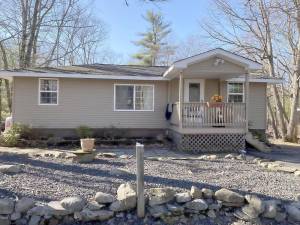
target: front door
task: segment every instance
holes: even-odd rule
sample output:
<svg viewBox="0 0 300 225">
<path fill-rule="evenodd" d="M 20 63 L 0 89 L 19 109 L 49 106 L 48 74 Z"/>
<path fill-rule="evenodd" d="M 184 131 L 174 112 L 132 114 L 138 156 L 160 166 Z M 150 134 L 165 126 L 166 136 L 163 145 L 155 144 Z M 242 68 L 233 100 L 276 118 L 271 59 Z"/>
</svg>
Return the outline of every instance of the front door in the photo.
<svg viewBox="0 0 300 225">
<path fill-rule="evenodd" d="M 185 79 L 184 88 L 184 102 L 203 102 L 204 100 L 204 80 L 202 79 Z"/>
</svg>

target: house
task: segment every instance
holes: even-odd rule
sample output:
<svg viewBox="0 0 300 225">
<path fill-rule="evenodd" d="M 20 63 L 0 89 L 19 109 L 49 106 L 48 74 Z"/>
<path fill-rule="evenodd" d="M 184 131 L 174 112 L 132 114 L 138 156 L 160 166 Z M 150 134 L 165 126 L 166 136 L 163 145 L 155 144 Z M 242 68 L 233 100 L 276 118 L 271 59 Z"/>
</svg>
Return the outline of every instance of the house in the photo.
<svg viewBox="0 0 300 225">
<path fill-rule="evenodd" d="M 171 137 L 178 148 L 190 151 L 224 151 L 245 149 L 245 135 L 249 130 L 264 133 L 266 128 L 266 96 L 267 84 L 279 84 L 282 80 L 270 78 L 259 73 L 262 68 L 261 64 L 228 51 L 218 48 L 175 62 L 169 67 L 150 67 L 127 65 L 115 65 L 99 64 L 63 67 L 59 68 L 42 68 L 22 70 L 2 71 L 0 76 L 12 78 L 13 86 L 12 114 L 13 122 L 27 124 L 43 133 L 50 133 L 64 136 L 72 134 L 75 128 L 81 125 L 86 125 L 99 131 L 113 127 L 123 132 L 123 136 L 154 136 L 165 132 Z M 219 100 L 223 98 L 221 102 L 211 102 L 214 95 Z"/>
</svg>

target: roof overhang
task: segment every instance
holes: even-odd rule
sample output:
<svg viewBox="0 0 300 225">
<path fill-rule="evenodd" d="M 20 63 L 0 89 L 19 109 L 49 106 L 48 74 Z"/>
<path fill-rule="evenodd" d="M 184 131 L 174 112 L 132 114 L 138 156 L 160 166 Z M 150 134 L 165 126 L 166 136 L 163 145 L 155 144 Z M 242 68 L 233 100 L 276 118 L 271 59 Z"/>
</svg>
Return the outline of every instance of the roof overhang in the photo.
<svg viewBox="0 0 300 225">
<path fill-rule="evenodd" d="M 34 77 L 41 78 L 45 77 L 60 78 L 66 78 L 87 79 L 93 79 L 114 80 L 129 80 L 160 81 L 167 81 L 170 79 L 160 76 L 138 76 L 118 75 L 110 75 L 90 74 L 70 73 L 61 73 L 41 72 L 20 71 L 0 71 L 0 77 L 3 78 L 22 77 Z"/>
<path fill-rule="evenodd" d="M 221 57 L 226 60 L 230 62 L 234 63 L 243 67 L 248 71 L 255 71 L 263 69 L 261 64 L 249 59 L 231 52 L 227 51 L 223 49 L 217 48 L 188 58 L 181 60 L 177 61 L 171 66 L 169 68 L 164 74 L 163 76 L 165 77 L 172 78 L 177 74 L 185 69 L 190 65 L 198 63 L 206 60 L 212 57 Z"/>
<path fill-rule="evenodd" d="M 249 82 L 254 83 L 263 83 L 276 84 L 280 84 L 284 83 L 284 79 L 276 78 L 251 78 L 250 77 Z M 243 82 L 246 80 L 243 78 L 230 78 L 232 79 L 228 79 L 225 81 L 232 82 Z"/>
</svg>

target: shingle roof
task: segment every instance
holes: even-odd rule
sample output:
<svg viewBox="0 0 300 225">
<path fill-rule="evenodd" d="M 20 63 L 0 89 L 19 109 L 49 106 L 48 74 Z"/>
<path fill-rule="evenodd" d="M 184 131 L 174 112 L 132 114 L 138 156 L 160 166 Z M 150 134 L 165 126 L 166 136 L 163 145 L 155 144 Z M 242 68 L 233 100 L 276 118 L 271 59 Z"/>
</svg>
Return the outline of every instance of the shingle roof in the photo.
<svg viewBox="0 0 300 225">
<path fill-rule="evenodd" d="M 50 72 L 53 73 L 67 73 L 86 74 L 103 75 L 126 76 L 153 76 L 157 77 L 158 76 L 162 76 L 165 71 L 166 71 L 168 67 L 162 66 L 151 66 L 129 65 L 124 65 L 104 64 L 92 64 L 88 65 L 78 65 L 59 67 L 49 67 L 35 68 L 24 70 L 16 70 L 19 71 L 26 71 L 44 73 Z"/>
</svg>

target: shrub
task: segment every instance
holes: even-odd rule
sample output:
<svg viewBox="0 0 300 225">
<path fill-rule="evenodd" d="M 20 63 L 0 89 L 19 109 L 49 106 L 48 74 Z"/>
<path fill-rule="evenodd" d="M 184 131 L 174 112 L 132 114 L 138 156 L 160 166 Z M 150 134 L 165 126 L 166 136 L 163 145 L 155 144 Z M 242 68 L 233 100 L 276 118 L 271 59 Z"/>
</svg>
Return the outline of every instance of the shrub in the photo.
<svg viewBox="0 0 300 225">
<path fill-rule="evenodd" d="M 29 126 L 16 123 L 17 124 L 13 124 L 11 128 L 4 132 L 0 135 L 0 143 L 1 145 L 9 147 L 13 147 L 17 145 L 21 137 L 22 139 L 28 132 L 30 133 L 31 128 L 30 130 Z"/>
<path fill-rule="evenodd" d="M 90 127 L 86 126 L 79 126 L 76 130 L 77 135 L 81 138 L 91 138 L 93 134 L 92 129 Z"/>
</svg>

